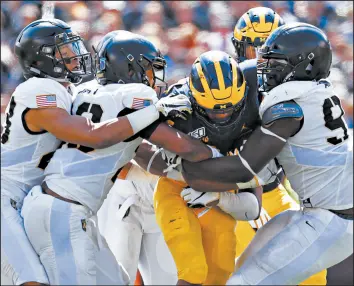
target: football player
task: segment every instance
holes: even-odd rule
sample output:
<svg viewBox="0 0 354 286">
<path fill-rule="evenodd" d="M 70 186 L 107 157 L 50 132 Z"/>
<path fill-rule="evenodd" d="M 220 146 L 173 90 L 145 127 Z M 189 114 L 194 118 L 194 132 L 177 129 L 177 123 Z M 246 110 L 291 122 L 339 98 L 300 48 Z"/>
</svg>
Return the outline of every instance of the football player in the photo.
<svg viewBox="0 0 354 286">
<path fill-rule="evenodd" d="M 257 51 L 266 40 L 270 33 L 280 26 L 284 24 L 283 19 L 275 12 L 272 9 L 264 7 L 257 7 L 251 9 L 241 16 L 234 28 L 234 33 L 231 39 L 235 49 L 237 60 L 252 67 L 252 71 L 256 74 L 256 63 Z M 287 192 L 284 187 L 290 183 L 284 184 L 279 183 L 287 181 L 286 177 L 282 168 L 279 168 L 277 178 L 272 185 L 270 184 L 265 188 L 263 186 L 262 202 L 263 212 L 258 220 L 246 222 L 242 221 L 238 222 L 236 229 L 236 254 L 238 257 L 242 253 L 253 238 L 257 230 L 261 227 L 271 218 L 285 210 L 290 209 L 294 210 L 299 209 L 299 205 Z M 326 285 L 326 270 L 323 271 L 310 277 L 299 285 Z M 193 194 L 197 196 L 198 192 Z"/>
<path fill-rule="evenodd" d="M 297 23 L 282 26 L 273 31 L 259 51 L 257 70 L 262 77 L 261 88 L 266 93 L 259 110 L 263 124 L 253 132 L 241 150 L 234 156 L 219 158 L 194 164 L 182 161 L 184 178 L 191 187 L 204 192 L 215 191 L 227 191 L 237 183 L 250 181 L 255 175 L 271 159 L 275 157 L 283 167 L 294 190 L 298 195 L 302 206 L 301 210 L 288 210 L 277 215 L 261 228 L 238 261 L 240 267 L 228 282 L 231 285 L 287 284 L 296 285 L 310 276 L 342 261 L 353 253 L 352 241 L 353 237 L 353 154 L 348 149 L 348 128 L 343 117 L 343 109 L 332 85 L 327 79 L 332 61 L 332 53 L 330 44 L 325 34 L 320 29 L 308 24 Z"/>
<path fill-rule="evenodd" d="M 88 120 L 70 115 L 72 101 L 73 83 L 80 83 L 82 76 L 91 74 L 91 56 L 84 46 L 81 38 L 73 33 L 70 26 L 60 20 L 53 19 L 35 21 L 24 28 L 18 36 L 15 46 L 15 53 L 21 65 L 26 81 L 18 86 L 12 96 L 6 111 L 6 119 L 1 137 L 1 257 L 1 272 L 12 280 L 15 285 L 40 283 L 49 284 L 46 273 L 30 243 L 25 233 L 20 212 L 24 198 L 31 188 L 43 180 L 43 171 L 51 154 L 59 145 L 61 140 L 66 140 L 80 144 L 84 143 L 92 147 L 98 147 L 104 143 L 106 139 L 117 139 L 117 135 L 106 134 L 113 137 L 102 136 L 97 125 Z M 110 131 L 116 134 L 119 129 L 118 124 L 112 124 Z"/>
<path fill-rule="evenodd" d="M 185 284 L 225 284 L 235 265 L 235 238 L 234 231 L 236 223 L 235 219 L 254 219 L 259 216 L 260 206 L 259 200 L 260 189 L 237 194 L 231 193 L 223 194 L 223 199 L 215 203 L 216 208 L 211 208 L 209 204 L 205 203 L 208 207 L 188 208 L 185 202 L 181 196 L 185 183 L 163 177 L 157 183 L 154 196 L 154 206 L 158 223 L 175 261 L 178 272 L 178 285 Z M 258 92 L 256 79 L 250 81 L 242 71 L 234 59 L 226 53 L 219 51 L 212 51 L 201 54 L 193 64 L 190 77 L 182 80 L 168 90 L 168 96 L 183 94 L 189 95 L 191 100 L 194 112 L 186 121 L 174 120 L 170 124 L 174 127 L 208 144 L 215 146 L 225 155 L 242 145 L 244 138 L 259 124 L 258 109 Z M 145 153 L 140 153 L 138 149 L 137 162 L 150 171 L 159 174 L 155 161 L 158 156 L 151 158 Z M 266 167 L 263 176 L 271 182 L 272 175 Z M 278 170 L 274 164 L 272 171 Z M 239 188 L 249 188 L 244 186 L 240 184 Z M 246 216 L 242 210 L 248 212 Z"/>
<path fill-rule="evenodd" d="M 103 37 L 98 46 L 95 58 L 97 82 L 94 80 L 79 86 L 72 107 L 72 113 L 85 122 L 90 120 L 99 126 L 114 125 L 121 122 L 120 128 L 108 129 L 103 132 L 112 132 L 116 144 L 109 146 L 106 142 L 98 146 L 87 146 L 73 140 L 63 144 L 61 148 L 57 149 L 45 171 L 44 183 L 34 187 L 26 197 L 21 211 L 27 236 L 45 269 L 51 284 L 94 284 L 102 282 L 96 280 L 96 266 L 98 273 L 105 272 L 109 275 L 117 270 L 102 269 L 102 263 L 96 263 L 107 250 L 96 227 L 96 213 L 114 182 L 119 170 L 134 157 L 136 149 L 142 141 L 141 136 L 145 136 L 151 141 L 179 154 L 183 157 L 194 161 L 212 157 L 217 151 L 202 144 L 198 141 L 178 132 L 164 123 L 159 122 L 147 129 L 150 124 L 158 119 L 160 115 L 167 116 L 174 114 L 184 117 L 184 112 L 191 112 L 188 97 L 164 98 L 157 102 L 157 95 L 153 88 L 159 78 L 156 73 L 165 71 L 165 61 L 160 52 L 152 43 L 143 37 L 126 31 L 114 31 Z M 108 276 L 114 281 L 122 277 Z M 102 149 L 94 149 L 98 147 L 108 147 Z M 95 133 L 94 127 L 91 133 Z"/>
<path fill-rule="evenodd" d="M 60 140 L 95 148 L 107 147 L 126 139 L 156 120 L 159 116 L 159 111 L 168 110 L 162 105 L 152 105 L 150 115 L 145 111 L 137 111 L 134 116 L 144 116 L 144 120 L 125 116 L 119 119 L 115 118 L 100 123 L 95 117 L 87 118 L 70 115 L 73 97 L 72 95 L 74 87 L 71 83 L 78 84 L 84 75 L 91 75 L 91 56 L 84 46 L 81 38 L 73 33 L 70 26 L 58 19 L 42 20 L 34 22 L 25 27 L 18 36 L 15 46 L 15 53 L 21 65 L 26 81 L 18 86 L 12 96 L 6 111 L 6 120 L 1 137 L 1 182 L 1 203 L 2 273 L 12 279 L 15 285 L 29 282 L 48 283 L 48 278 L 24 231 L 22 219 L 20 215 L 21 207 L 24 198 L 31 188 L 41 183 L 43 179 L 43 172 L 54 151 L 60 144 Z M 131 103 L 128 98 L 122 102 L 131 108 Z M 82 105 L 80 111 L 85 112 L 86 105 Z"/>
<path fill-rule="evenodd" d="M 171 254 L 163 237 L 161 230 L 157 224 L 153 204 L 153 192 L 156 184 L 159 177 L 147 172 L 136 164 L 137 163 L 133 160 L 125 165 L 120 172 L 116 181 L 103 204 L 97 214 L 99 228 L 109 247 L 112 251 L 117 261 L 119 261 L 128 273 L 130 277 L 135 277 L 138 267 L 145 285 L 163 285 L 176 284 L 177 280 L 177 274 L 176 267 Z M 134 280 L 130 280 L 131 285 L 134 285 Z"/>
</svg>

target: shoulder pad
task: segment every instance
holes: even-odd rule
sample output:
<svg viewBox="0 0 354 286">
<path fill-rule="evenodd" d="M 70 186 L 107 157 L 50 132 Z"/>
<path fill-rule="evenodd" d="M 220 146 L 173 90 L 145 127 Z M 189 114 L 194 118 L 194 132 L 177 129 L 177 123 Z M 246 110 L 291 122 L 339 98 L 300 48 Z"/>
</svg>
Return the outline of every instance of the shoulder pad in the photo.
<svg viewBox="0 0 354 286">
<path fill-rule="evenodd" d="M 287 102 L 282 102 L 274 105 L 268 108 L 264 113 L 262 117 L 262 123 L 265 127 L 270 125 L 276 120 L 284 118 L 295 118 L 299 119 L 303 118 L 303 112 L 301 108 L 296 102 L 292 101 L 285 101 Z"/>
<path fill-rule="evenodd" d="M 325 88 L 332 86 L 331 82 L 327 79 L 320 79 L 317 84 L 320 85 L 318 84 L 322 84 L 326 87 Z"/>
<path fill-rule="evenodd" d="M 155 90 L 151 88 L 151 87 L 141 83 L 133 83 L 129 84 L 120 84 L 115 93 L 118 97 L 122 97 L 123 101 L 125 99 L 131 98 L 134 102 L 134 98 L 138 99 L 142 99 L 149 100 L 153 103 L 157 102 L 158 99 Z"/>
<path fill-rule="evenodd" d="M 62 108 L 70 112 L 72 101 L 73 99 L 71 95 L 64 86 L 57 82 L 53 80 L 45 78 L 40 78 L 32 77 L 18 86 L 13 94 L 16 102 L 29 108 L 45 108 L 49 106 L 54 107 Z"/>
</svg>

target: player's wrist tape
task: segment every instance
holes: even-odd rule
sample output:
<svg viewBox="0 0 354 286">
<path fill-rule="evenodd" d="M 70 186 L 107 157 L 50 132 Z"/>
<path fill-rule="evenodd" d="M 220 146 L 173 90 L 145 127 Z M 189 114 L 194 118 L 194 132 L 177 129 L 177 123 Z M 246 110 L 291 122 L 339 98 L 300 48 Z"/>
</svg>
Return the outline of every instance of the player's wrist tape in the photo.
<svg viewBox="0 0 354 286">
<path fill-rule="evenodd" d="M 228 192 L 220 192 L 220 197 L 218 205 L 223 211 L 229 214 L 236 220 L 243 220 L 245 221 L 257 219 L 259 212 L 260 207 L 257 199 L 254 194 L 248 192 L 244 192 L 236 194 Z"/>
<path fill-rule="evenodd" d="M 253 179 L 247 182 L 241 183 L 243 182 L 240 182 L 236 184 L 239 190 L 240 189 L 244 189 L 255 188 L 261 186 L 261 184 L 259 182 L 259 177 L 258 180 L 256 175 L 254 178 L 253 176 Z"/>
<path fill-rule="evenodd" d="M 159 118 L 160 114 L 157 109 L 154 105 L 151 105 L 147 107 L 126 115 L 129 121 L 134 133 L 135 134 L 142 130 L 151 124 Z"/>
<path fill-rule="evenodd" d="M 262 179 L 258 177 L 256 173 L 253 170 L 245 159 L 241 156 L 240 152 L 236 149 L 236 154 L 240 159 L 241 162 L 246 169 L 254 176 L 253 179 L 247 182 L 243 182 L 237 183 L 238 188 L 241 189 L 258 187 L 259 186 L 264 185 L 264 183 Z"/>
<path fill-rule="evenodd" d="M 150 169 L 153 162 L 157 155 L 161 153 L 159 152 L 161 152 L 163 148 L 158 148 L 160 149 L 157 149 L 151 157 L 148 163 L 146 171 L 149 172 L 150 172 Z"/>
<path fill-rule="evenodd" d="M 212 153 L 212 158 L 216 158 L 223 157 L 223 155 L 215 148 L 209 145 L 206 145 L 211 149 Z"/>
</svg>

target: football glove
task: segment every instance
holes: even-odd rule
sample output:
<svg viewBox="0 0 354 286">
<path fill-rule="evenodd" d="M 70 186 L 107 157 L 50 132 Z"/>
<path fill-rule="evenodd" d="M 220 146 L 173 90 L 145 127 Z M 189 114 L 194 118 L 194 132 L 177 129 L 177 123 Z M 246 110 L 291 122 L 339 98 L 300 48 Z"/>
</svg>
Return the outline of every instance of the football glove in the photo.
<svg viewBox="0 0 354 286">
<path fill-rule="evenodd" d="M 215 206 L 219 203 L 220 193 L 218 192 L 202 192 L 196 191 L 189 187 L 185 187 L 187 188 L 184 188 L 180 195 L 184 200 L 187 204 L 188 207 L 193 208 L 210 207 Z"/>
<path fill-rule="evenodd" d="M 178 118 L 185 120 L 187 119 L 188 115 L 192 113 L 192 108 L 191 103 L 188 97 L 184 95 L 180 94 L 181 95 L 173 96 L 167 96 L 162 98 L 157 102 L 155 103 L 156 109 L 166 117 L 171 119 Z"/>
<path fill-rule="evenodd" d="M 252 226 L 252 228 L 257 230 L 259 229 L 268 222 L 271 218 L 265 209 L 262 206 L 259 218 L 256 220 L 251 220 L 247 222 Z"/>
</svg>

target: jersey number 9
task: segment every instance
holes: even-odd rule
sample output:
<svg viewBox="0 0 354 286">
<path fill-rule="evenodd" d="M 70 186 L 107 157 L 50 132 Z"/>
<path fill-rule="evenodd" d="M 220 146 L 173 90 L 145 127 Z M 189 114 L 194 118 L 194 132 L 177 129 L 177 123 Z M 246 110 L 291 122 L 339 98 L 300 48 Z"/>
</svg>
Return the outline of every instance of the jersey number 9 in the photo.
<svg viewBox="0 0 354 286">
<path fill-rule="evenodd" d="M 342 131 L 339 136 L 327 138 L 327 142 L 333 145 L 336 145 L 348 139 L 348 132 L 346 124 L 343 118 L 344 112 L 342 108 L 340 103 L 340 99 L 336 96 L 335 95 L 330 98 L 325 99 L 323 106 L 323 110 L 325 123 L 325 126 L 329 129 L 333 131 L 335 130 L 342 129 Z M 333 112 L 339 113 L 337 114 L 333 114 Z"/>
</svg>

